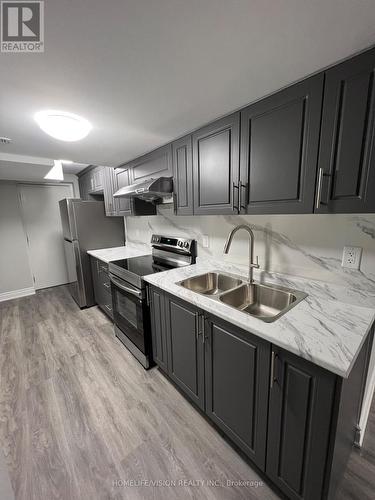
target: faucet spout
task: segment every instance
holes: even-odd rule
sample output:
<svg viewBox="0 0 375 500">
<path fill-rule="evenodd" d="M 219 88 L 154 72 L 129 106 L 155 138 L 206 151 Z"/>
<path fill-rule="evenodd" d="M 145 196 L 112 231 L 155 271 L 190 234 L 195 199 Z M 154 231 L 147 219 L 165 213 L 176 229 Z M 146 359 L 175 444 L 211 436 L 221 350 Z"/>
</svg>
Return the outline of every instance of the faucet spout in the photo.
<svg viewBox="0 0 375 500">
<path fill-rule="evenodd" d="M 259 264 L 258 257 L 256 257 L 256 263 L 253 262 L 254 248 L 254 233 L 248 225 L 242 224 L 235 227 L 229 234 L 226 242 L 224 246 L 224 254 L 228 254 L 230 248 L 232 243 L 233 238 L 237 231 L 241 230 L 245 230 L 248 234 L 249 238 L 249 269 L 248 280 L 251 285 L 254 281 L 253 276 L 253 268 L 260 268 Z"/>
</svg>

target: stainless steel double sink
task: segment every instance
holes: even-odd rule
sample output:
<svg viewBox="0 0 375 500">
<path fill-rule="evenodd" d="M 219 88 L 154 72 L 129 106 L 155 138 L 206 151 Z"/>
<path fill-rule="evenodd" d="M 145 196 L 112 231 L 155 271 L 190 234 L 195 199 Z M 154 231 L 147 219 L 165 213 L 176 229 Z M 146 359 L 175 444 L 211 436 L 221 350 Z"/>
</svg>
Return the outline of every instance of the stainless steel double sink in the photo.
<svg viewBox="0 0 375 500">
<path fill-rule="evenodd" d="M 243 279 L 237 276 L 216 271 L 212 271 L 207 273 L 191 277 L 177 283 L 180 286 L 199 294 L 205 295 L 215 300 L 217 300 L 235 309 L 267 322 L 273 322 L 307 297 L 306 293 L 272 284 L 250 283 Z"/>
</svg>

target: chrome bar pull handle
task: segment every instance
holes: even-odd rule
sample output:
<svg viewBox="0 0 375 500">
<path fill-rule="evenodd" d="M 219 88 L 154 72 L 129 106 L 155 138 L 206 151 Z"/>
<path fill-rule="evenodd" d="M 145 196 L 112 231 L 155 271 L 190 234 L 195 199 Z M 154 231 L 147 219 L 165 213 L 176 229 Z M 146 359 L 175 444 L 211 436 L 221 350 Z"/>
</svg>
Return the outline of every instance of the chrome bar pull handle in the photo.
<svg viewBox="0 0 375 500">
<path fill-rule="evenodd" d="M 274 382 L 276 382 L 275 371 L 275 363 L 277 358 L 277 354 L 272 350 L 271 355 L 270 378 L 270 389 L 274 388 L 273 387 Z"/>
<path fill-rule="evenodd" d="M 232 206 L 233 210 L 237 211 L 238 214 L 239 212 L 239 208 L 238 204 L 236 207 L 235 202 L 235 191 L 236 189 L 239 190 L 239 186 L 234 182 L 233 181 L 232 190 Z"/>
<path fill-rule="evenodd" d="M 321 200 L 321 195 L 323 179 L 324 173 L 323 168 L 319 168 L 317 188 L 316 203 L 315 208 L 318 209 L 320 208 Z"/>
</svg>

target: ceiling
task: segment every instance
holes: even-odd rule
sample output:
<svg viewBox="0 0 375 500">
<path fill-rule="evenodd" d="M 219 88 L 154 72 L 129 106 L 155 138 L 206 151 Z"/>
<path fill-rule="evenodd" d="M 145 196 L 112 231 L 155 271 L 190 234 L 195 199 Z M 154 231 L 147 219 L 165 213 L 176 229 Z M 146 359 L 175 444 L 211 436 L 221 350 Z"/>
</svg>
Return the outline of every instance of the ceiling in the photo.
<svg viewBox="0 0 375 500">
<path fill-rule="evenodd" d="M 0 152 L 59 159 L 64 158 L 82 163 L 116 166 L 169 141 L 197 127 L 375 43 L 375 0 L 156 0 L 52 0 L 45 3 L 45 52 L 41 54 L 0 54 L 0 135 L 12 138 L 12 144 L 0 147 Z M 45 108 L 60 109 L 82 115 L 92 123 L 93 129 L 87 138 L 75 143 L 63 143 L 44 134 L 33 121 L 34 112 Z"/>
</svg>

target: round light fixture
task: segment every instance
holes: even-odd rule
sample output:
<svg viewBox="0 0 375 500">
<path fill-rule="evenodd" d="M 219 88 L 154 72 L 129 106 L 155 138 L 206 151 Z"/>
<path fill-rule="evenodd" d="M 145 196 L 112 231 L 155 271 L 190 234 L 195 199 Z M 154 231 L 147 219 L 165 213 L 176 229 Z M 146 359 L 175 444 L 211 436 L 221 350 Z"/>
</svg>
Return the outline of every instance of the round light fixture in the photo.
<svg viewBox="0 0 375 500">
<path fill-rule="evenodd" d="M 79 141 L 87 136 L 92 129 L 92 125 L 85 119 L 75 114 L 67 112 L 54 110 L 45 110 L 36 113 L 34 117 L 35 120 L 41 129 L 47 134 L 56 139 L 69 142 Z"/>
</svg>

